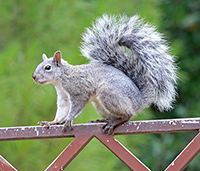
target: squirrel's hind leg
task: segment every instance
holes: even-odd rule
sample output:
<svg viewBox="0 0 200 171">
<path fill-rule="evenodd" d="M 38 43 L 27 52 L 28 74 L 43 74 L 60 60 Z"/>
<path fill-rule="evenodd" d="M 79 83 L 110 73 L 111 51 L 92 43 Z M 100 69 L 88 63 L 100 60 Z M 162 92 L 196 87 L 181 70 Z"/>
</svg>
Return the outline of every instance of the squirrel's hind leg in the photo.
<svg viewBox="0 0 200 171">
<path fill-rule="evenodd" d="M 113 118 L 111 119 L 100 119 L 102 120 L 97 119 L 96 121 L 90 121 L 87 123 L 104 123 L 106 124 L 102 126 L 102 132 L 108 134 L 112 134 L 114 130 L 114 128 L 128 121 L 129 119 Z"/>
<path fill-rule="evenodd" d="M 107 120 L 106 124 L 102 127 L 103 132 L 107 134 L 112 134 L 114 130 L 114 128 L 128 121 L 130 118 L 128 119 L 117 118 L 113 118 L 111 119 L 107 119 Z"/>
<path fill-rule="evenodd" d="M 113 133 L 114 129 L 115 128 L 120 125 L 126 122 L 131 119 L 131 117 L 135 115 L 136 114 L 136 110 L 130 98 L 128 98 L 128 95 L 126 95 L 120 92 L 113 91 L 107 87 L 108 88 L 104 88 L 100 89 L 97 91 L 95 101 L 93 101 L 93 104 L 96 108 L 98 112 L 102 117 L 104 119 L 100 120 L 97 120 L 97 122 L 103 122 L 107 123 L 102 127 L 104 133 L 111 134 Z M 92 122 L 95 123 L 95 122 L 96 121 Z"/>
</svg>

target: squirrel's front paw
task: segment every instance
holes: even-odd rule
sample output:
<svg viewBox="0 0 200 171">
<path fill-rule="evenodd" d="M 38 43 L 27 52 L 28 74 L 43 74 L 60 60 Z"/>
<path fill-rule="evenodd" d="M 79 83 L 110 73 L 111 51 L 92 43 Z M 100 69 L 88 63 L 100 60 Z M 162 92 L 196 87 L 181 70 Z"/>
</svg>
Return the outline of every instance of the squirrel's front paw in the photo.
<svg viewBox="0 0 200 171">
<path fill-rule="evenodd" d="M 70 131 L 74 130 L 73 129 L 72 122 L 71 120 L 66 120 L 63 128 L 62 132 L 66 132 L 69 127 Z"/>
<path fill-rule="evenodd" d="M 39 125 L 44 126 L 48 128 L 52 125 L 56 125 L 58 123 L 56 123 L 52 121 L 53 122 L 45 121 L 40 121 L 36 124 L 41 124 Z"/>
<path fill-rule="evenodd" d="M 41 124 L 39 125 L 49 127 L 50 125 L 48 121 L 40 121 L 36 124 Z"/>
</svg>

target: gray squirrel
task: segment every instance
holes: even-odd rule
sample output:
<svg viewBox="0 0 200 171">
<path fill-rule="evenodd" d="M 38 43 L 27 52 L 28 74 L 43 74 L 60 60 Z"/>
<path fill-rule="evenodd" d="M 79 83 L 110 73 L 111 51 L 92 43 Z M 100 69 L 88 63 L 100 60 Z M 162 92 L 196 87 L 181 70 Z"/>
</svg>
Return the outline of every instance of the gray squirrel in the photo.
<svg viewBox="0 0 200 171">
<path fill-rule="evenodd" d="M 169 48 L 162 36 L 154 27 L 140 19 L 138 15 L 135 15 L 130 18 L 124 15 L 109 15 L 105 14 L 97 19 L 95 23 L 82 34 L 82 43 L 80 49 L 84 57 L 91 60 L 89 64 L 78 65 L 74 66 L 62 59 L 60 51 L 55 52 L 54 56 L 49 58 L 43 53 L 43 62 L 38 65 L 32 76 L 35 82 L 44 85 L 49 84 L 53 84 L 57 92 L 57 112 L 54 120 L 50 122 L 46 121 L 39 122 L 40 125 L 49 127 L 51 125 L 64 123 L 63 132 L 73 128 L 72 125 L 73 120 L 77 117 L 87 103 L 92 102 L 96 109 L 103 119 L 95 122 L 106 122 L 102 128 L 104 133 L 112 134 L 115 127 L 119 126 L 130 119 L 143 109 L 148 107 L 152 104 L 156 105 L 160 111 L 172 109 L 172 104 L 175 100 L 176 93 L 175 89 L 176 83 L 176 72 L 177 68 L 173 56 L 169 54 Z"/>
</svg>

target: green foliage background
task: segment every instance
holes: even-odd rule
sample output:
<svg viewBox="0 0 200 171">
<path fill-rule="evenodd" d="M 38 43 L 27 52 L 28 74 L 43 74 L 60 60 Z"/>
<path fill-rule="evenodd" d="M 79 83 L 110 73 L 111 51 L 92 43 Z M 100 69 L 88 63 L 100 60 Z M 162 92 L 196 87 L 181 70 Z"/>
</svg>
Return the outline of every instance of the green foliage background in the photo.
<svg viewBox="0 0 200 171">
<path fill-rule="evenodd" d="M 35 84 L 31 77 L 32 73 L 37 65 L 42 61 L 41 57 L 43 52 L 50 56 L 57 50 L 61 50 L 65 60 L 72 64 L 80 64 L 88 62 L 81 55 L 78 48 L 80 40 L 81 34 L 86 27 L 90 26 L 92 21 L 103 13 L 116 14 L 126 14 L 130 16 L 137 13 L 146 18 L 147 21 L 157 26 L 158 30 L 164 34 L 169 43 L 172 48 L 172 54 L 177 55 L 177 63 L 180 68 L 178 73 L 180 78 L 178 85 L 178 91 L 179 95 L 172 111 L 163 113 L 156 111 L 153 107 L 144 111 L 132 120 L 138 120 L 198 117 L 200 108 L 200 81 L 199 77 L 200 71 L 200 0 L 171 0 L 167 1 L 161 0 L 70 0 L 66 1 L 58 0 L 45 0 L 41 1 L 29 0 L 4 1 L 0 0 L 0 100 L 0 127 L 4 127 L 34 125 L 41 120 L 53 120 L 56 112 L 56 94 L 53 85 L 44 86 Z M 163 170 L 186 145 L 192 139 L 196 133 L 173 133 L 169 134 L 134 135 L 115 136 L 122 143 L 151 169 L 157 171 Z M 0 142 L 0 154 L 4 157 L 19 170 L 31 170 L 36 171 L 45 169 L 65 147 L 69 144 L 72 139 L 51 139 L 49 140 L 35 140 L 13 141 Z M 93 139 L 65 170 L 69 170 L 73 171 L 80 170 L 115 170 L 126 171 L 130 170 L 127 166 L 111 153 L 97 140 Z M 82 113 L 73 123 L 84 123 L 90 120 L 96 120 L 99 116 L 90 104 L 85 107 Z M 198 155 L 185 170 L 194 171 L 200 170 L 199 159 Z"/>
</svg>

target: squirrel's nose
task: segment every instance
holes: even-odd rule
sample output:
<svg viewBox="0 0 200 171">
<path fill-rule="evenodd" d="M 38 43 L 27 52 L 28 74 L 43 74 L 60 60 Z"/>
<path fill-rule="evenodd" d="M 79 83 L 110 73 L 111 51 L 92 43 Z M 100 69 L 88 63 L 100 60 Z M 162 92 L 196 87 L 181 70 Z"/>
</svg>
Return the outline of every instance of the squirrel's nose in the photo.
<svg viewBox="0 0 200 171">
<path fill-rule="evenodd" d="M 36 74 L 34 73 L 33 72 L 32 77 L 35 81 L 36 77 Z"/>
</svg>

